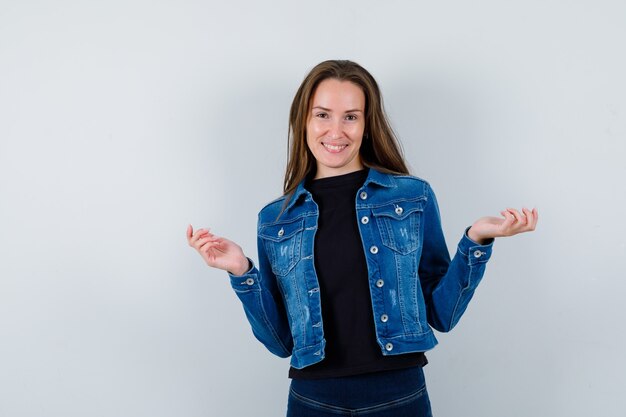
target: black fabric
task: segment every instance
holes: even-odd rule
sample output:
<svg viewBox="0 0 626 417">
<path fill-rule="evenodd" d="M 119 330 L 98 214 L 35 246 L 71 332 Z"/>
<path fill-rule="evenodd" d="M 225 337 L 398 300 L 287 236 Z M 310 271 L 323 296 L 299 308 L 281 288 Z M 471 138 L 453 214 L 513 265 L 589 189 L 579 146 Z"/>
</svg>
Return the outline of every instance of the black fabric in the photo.
<svg viewBox="0 0 626 417">
<path fill-rule="evenodd" d="M 289 377 L 295 379 L 307 379 L 345 376 L 385 370 L 397 369 L 418 365 L 423 366 L 428 362 L 423 352 L 398 355 L 383 356 L 376 340 L 368 278 L 367 266 L 357 222 L 355 205 L 356 193 L 367 177 L 369 170 L 365 169 L 348 174 L 308 181 L 304 185 L 311 193 L 319 208 L 318 229 L 315 236 L 314 249 L 316 274 L 319 280 L 324 334 L 326 339 L 325 358 L 320 362 L 302 369 L 290 368 Z"/>
</svg>

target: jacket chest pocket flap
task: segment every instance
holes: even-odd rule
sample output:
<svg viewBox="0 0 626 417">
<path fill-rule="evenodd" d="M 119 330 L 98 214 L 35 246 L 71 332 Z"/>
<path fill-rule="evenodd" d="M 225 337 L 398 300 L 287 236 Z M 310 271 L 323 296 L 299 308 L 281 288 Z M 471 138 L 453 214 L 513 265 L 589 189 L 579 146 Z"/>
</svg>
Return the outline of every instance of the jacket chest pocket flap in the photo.
<svg viewBox="0 0 626 417">
<path fill-rule="evenodd" d="M 426 201 L 425 197 L 414 200 L 401 201 L 373 208 L 372 212 L 377 221 L 378 227 L 383 244 L 391 249 L 404 255 L 412 252 L 418 249 L 419 245 L 419 231 L 422 219 L 422 214 Z"/>
<path fill-rule="evenodd" d="M 301 253 L 302 232 L 304 227 L 304 219 L 301 218 L 294 221 L 263 226 L 259 229 L 259 236 L 262 240 L 270 262 L 272 270 L 277 276 L 282 276 L 287 275 L 300 259 Z"/>
</svg>

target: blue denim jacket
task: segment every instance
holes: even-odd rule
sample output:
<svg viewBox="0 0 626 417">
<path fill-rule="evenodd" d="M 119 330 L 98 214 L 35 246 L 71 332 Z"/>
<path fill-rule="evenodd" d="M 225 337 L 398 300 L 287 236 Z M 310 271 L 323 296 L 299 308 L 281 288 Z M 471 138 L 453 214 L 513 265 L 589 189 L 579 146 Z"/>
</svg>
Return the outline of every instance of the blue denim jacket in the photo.
<svg viewBox="0 0 626 417">
<path fill-rule="evenodd" d="M 482 246 L 463 235 L 452 260 L 445 242 L 436 198 L 429 184 L 416 177 L 385 174 L 371 168 L 366 180 L 355 196 L 357 219 L 367 265 L 376 336 L 383 356 L 429 350 L 438 343 L 431 328 L 444 332 L 451 330 L 460 319 L 484 273 L 486 263 L 491 255 L 493 240 Z M 318 207 L 301 182 L 281 214 L 285 196 L 273 201 L 260 211 L 257 230 L 259 263 L 241 276 L 230 275 L 232 286 L 241 301 L 255 336 L 273 353 L 281 357 L 291 356 L 291 366 L 300 369 L 323 360 L 325 344 L 319 286 L 314 264 L 314 239 L 318 221 Z"/>
</svg>

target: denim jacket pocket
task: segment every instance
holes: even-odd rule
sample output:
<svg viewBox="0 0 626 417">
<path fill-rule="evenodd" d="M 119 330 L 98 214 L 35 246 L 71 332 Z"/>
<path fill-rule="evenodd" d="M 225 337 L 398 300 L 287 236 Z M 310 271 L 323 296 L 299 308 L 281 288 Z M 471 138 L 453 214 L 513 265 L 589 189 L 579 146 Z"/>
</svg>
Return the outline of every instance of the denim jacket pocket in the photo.
<svg viewBox="0 0 626 417">
<path fill-rule="evenodd" d="M 294 221 L 261 226 L 259 230 L 259 236 L 262 240 L 270 262 L 272 271 L 278 276 L 285 276 L 299 262 L 301 255 L 301 249 L 302 235 L 304 227 L 304 219 L 300 218 Z"/>
<path fill-rule="evenodd" d="M 372 211 L 376 219 L 383 244 L 393 250 L 403 255 L 413 252 L 419 248 L 419 232 L 422 214 L 426 201 L 425 197 L 414 200 L 405 200 L 373 208 Z"/>
</svg>

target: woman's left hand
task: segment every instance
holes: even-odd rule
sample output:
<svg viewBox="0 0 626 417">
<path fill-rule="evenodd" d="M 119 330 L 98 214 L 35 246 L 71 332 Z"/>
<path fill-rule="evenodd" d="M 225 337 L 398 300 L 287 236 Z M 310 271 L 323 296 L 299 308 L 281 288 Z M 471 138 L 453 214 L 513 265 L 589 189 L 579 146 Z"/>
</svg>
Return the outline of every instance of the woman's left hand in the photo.
<svg viewBox="0 0 626 417">
<path fill-rule="evenodd" d="M 485 244 L 488 239 L 499 237 L 511 236 L 525 232 L 534 231 L 538 220 L 538 213 L 536 207 L 531 210 L 523 208 L 521 213 L 512 208 L 500 212 L 504 218 L 492 217 L 482 217 L 475 222 L 467 232 L 470 239 L 480 244 Z"/>
</svg>

